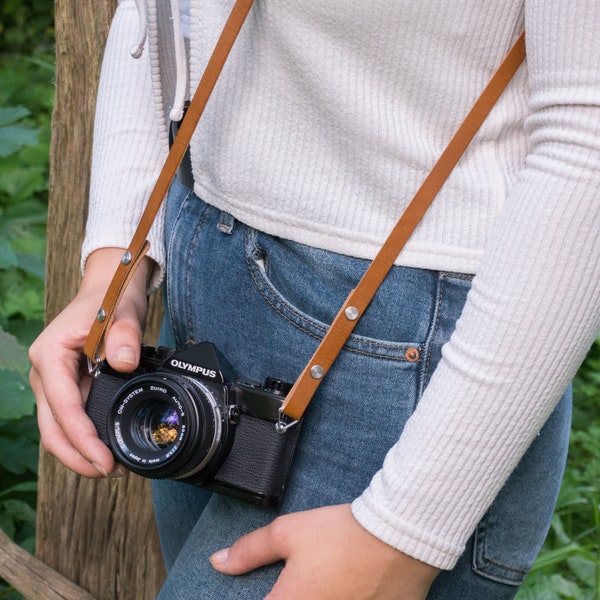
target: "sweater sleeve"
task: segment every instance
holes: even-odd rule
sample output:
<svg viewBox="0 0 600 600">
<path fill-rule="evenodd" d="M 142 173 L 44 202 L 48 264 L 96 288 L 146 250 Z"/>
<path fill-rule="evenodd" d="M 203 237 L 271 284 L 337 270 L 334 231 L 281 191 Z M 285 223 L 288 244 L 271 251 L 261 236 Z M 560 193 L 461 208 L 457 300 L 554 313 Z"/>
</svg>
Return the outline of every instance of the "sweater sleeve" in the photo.
<svg viewBox="0 0 600 600">
<path fill-rule="evenodd" d="M 531 115 L 526 123 L 530 144 L 527 159 L 515 185 L 508 191 L 505 207 L 486 246 L 483 258 L 455 333 L 443 349 L 443 357 L 412 418 L 368 488 L 352 505 L 357 520 L 380 539 L 416 558 L 446 570 L 453 567 L 475 527 L 557 403 L 593 341 L 600 324 L 600 70 L 598 66 L 600 14 L 596 0 L 579 0 L 567 3 L 557 0 L 532 0 L 525 3 Z"/>
<path fill-rule="evenodd" d="M 168 152 L 168 141 L 161 136 L 157 124 L 157 111 L 153 95 L 147 47 L 139 58 L 132 58 L 131 51 L 139 38 L 140 25 L 134 0 L 124 0 L 119 4 L 112 23 L 104 55 L 95 116 L 90 193 L 87 227 L 82 252 L 82 268 L 90 253 L 101 247 L 127 247 L 130 241 Z M 164 269 L 164 254 L 162 238 L 162 211 L 149 234 L 150 248 L 148 255 L 158 264 L 150 288 L 157 287 Z"/>
</svg>

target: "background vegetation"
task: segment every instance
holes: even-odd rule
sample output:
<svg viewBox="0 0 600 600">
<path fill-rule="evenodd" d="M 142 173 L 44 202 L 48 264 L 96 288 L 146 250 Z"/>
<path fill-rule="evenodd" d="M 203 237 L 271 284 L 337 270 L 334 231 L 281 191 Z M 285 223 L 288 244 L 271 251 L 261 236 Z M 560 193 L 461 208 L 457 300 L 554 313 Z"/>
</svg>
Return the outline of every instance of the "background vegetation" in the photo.
<svg viewBox="0 0 600 600">
<path fill-rule="evenodd" d="M 33 398 L 26 379 L 29 367 L 26 349 L 43 326 L 45 233 L 47 202 L 48 158 L 53 90 L 53 0 L 3 0 L 0 6 L 0 437 L 0 528 L 30 552 L 34 549 L 38 440 Z M 569 462 L 552 527 L 544 549 L 518 596 L 519 600 L 600 600 L 600 343 L 595 343 L 574 384 L 575 409 Z M 0 581 L 0 600 L 20 597 Z"/>
<path fill-rule="evenodd" d="M 34 415 L 34 403 L 27 379 L 29 367 L 26 349 L 43 326 L 45 233 L 47 205 L 48 158 L 53 90 L 53 4 L 51 0 L 3 0 L 0 4 L 0 437 L 0 526 L 6 533 L 29 551 L 34 551 L 38 448 L 38 433 Z M 17 594 L 0 582 L 0 598 L 19 598 Z"/>
</svg>

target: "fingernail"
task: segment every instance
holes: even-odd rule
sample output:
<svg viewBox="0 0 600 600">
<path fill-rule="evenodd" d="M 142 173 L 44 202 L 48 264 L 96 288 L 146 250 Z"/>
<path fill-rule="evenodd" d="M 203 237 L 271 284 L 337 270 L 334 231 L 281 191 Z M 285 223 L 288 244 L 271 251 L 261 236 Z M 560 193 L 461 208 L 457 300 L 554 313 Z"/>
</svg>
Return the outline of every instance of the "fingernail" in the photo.
<svg viewBox="0 0 600 600">
<path fill-rule="evenodd" d="M 124 346 L 125 347 L 120 347 L 117 351 L 116 355 L 116 359 L 120 362 L 131 364 L 136 364 L 136 357 L 135 353 L 132 348 Z"/>
<path fill-rule="evenodd" d="M 113 471 L 107 476 L 110 478 L 118 478 L 127 475 L 127 470 L 121 465 L 117 465 Z"/>
<path fill-rule="evenodd" d="M 100 473 L 103 477 L 108 477 L 108 472 L 100 465 L 96 463 L 92 463 L 92 464 Z"/>
<path fill-rule="evenodd" d="M 220 566 L 224 564 L 227 560 L 229 552 L 229 548 L 228 548 L 217 551 L 208 558 L 213 566 Z"/>
</svg>

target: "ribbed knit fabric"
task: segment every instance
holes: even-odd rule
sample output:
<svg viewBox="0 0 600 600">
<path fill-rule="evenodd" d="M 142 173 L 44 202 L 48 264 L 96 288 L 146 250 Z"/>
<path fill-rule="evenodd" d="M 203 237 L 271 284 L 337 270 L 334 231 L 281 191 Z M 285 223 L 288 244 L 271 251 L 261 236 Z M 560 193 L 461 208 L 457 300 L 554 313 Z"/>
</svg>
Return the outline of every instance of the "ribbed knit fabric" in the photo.
<svg viewBox="0 0 600 600">
<path fill-rule="evenodd" d="M 272 234 L 354 256 L 371 258 L 520 31 L 526 26 L 528 58 L 398 260 L 401 265 L 477 274 L 465 310 L 413 418 L 369 487 L 352 505 L 356 518 L 377 537 L 417 558 L 445 569 L 453 566 L 475 526 L 560 397 L 600 327 L 600 26 L 598 0 L 501 0 L 491 3 L 423 1 L 330 3 L 317 0 L 289 3 L 256 1 L 191 146 L 198 195 L 250 225 Z M 126 246 L 166 150 L 161 100 L 155 105 L 149 82 L 148 51 L 135 61 L 127 53 L 139 33 L 133 0 L 120 3 L 107 48 L 96 121 L 92 194 L 84 255 L 101 246 Z M 190 0 L 191 82 L 195 86 L 229 9 L 211 0 Z M 156 230 L 152 238 L 152 256 L 162 265 L 165 260 Z"/>
</svg>

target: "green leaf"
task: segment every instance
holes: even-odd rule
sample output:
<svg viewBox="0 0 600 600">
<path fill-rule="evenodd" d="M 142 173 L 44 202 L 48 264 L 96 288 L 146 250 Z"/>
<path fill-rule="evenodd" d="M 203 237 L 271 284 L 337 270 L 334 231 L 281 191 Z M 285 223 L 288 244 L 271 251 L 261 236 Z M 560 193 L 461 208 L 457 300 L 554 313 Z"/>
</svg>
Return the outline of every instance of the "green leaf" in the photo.
<svg viewBox="0 0 600 600">
<path fill-rule="evenodd" d="M 22 271 L 16 269 L 12 269 L 7 271 L 0 271 L 0 313 L 9 318 L 16 318 L 21 317 L 26 319 L 31 318 L 37 319 L 43 317 L 44 295 L 44 285 L 42 280 L 37 277 L 33 277 Z"/>
<path fill-rule="evenodd" d="M 33 395 L 23 376 L 14 371 L 4 370 L 0 370 L 0 414 L 3 419 L 17 419 L 27 415 L 32 415 L 34 408 L 34 400 Z"/>
<path fill-rule="evenodd" d="M 5 331 L 12 333 L 20 342 L 24 347 L 29 347 L 42 331 L 44 327 L 44 321 L 41 317 L 40 319 L 14 319 L 5 323 L 4 327 Z"/>
<path fill-rule="evenodd" d="M 18 340 L 13 336 L 0 328 L 0 369 L 7 369 L 17 371 L 22 374 L 26 373 L 29 369 L 30 365 L 25 348 L 19 344 Z"/>
<path fill-rule="evenodd" d="M 555 574 L 550 577 L 552 588 L 564 598 L 575 599 L 582 599 L 582 591 L 578 585 L 575 582 L 568 580 L 560 574 Z"/>
<path fill-rule="evenodd" d="M 576 543 L 572 543 L 554 550 L 542 552 L 535 562 L 532 568 L 532 572 L 547 568 L 556 565 L 569 557 L 577 553 L 581 550 L 580 546 Z"/>
<path fill-rule="evenodd" d="M 14 123 L 25 117 L 31 115 L 30 111 L 26 108 L 22 106 L 17 106 L 13 107 L 0 107 L 0 126 L 3 126 Z"/>
<path fill-rule="evenodd" d="M 12 539 L 14 539 L 16 528 L 13 520 L 11 516 L 4 511 L 2 506 L 0 503 L 0 529 L 2 529 L 6 535 Z"/>
<path fill-rule="evenodd" d="M 599 572 L 600 566 L 598 560 L 593 560 L 590 558 L 586 558 L 582 556 L 572 556 L 567 561 L 569 566 L 579 579 L 584 582 L 589 586 L 593 586 L 598 572 Z"/>
<path fill-rule="evenodd" d="M 26 437 L 12 435 L 9 437 L 4 437 L 0 436 L 0 465 L 8 472 L 18 475 L 22 475 L 28 472 L 37 474 L 38 466 L 39 447 L 36 441 Z M 14 491 L 35 491 L 28 489 L 22 489 L 10 488 Z M 0 498 L 6 493 L 2 492 Z"/>
<path fill-rule="evenodd" d="M 6 490 L 0 491 L 0 498 L 7 496 L 14 493 L 27 492 L 38 492 L 38 485 L 36 481 L 31 481 L 27 482 L 20 483 Z"/>
<path fill-rule="evenodd" d="M 35 523 L 36 518 L 35 511 L 27 502 L 16 499 L 6 499 L 1 503 L 4 510 L 12 519 L 13 521 L 18 522 Z"/>
<path fill-rule="evenodd" d="M 2 168 L 2 178 L 0 182 L 0 190 L 10 196 L 7 199 L 10 204 L 13 211 L 20 211 L 21 215 L 14 215 L 15 218 L 22 217 L 37 218 L 41 215 L 45 215 L 45 211 L 39 211 L 27 214 L 21 204 L 25 204 L 30 200 L 35 192 L 46 191 L 48 174 L 45 166 L 24 164 L 24 160 L 21 155 L 25 153 L 25 149 L 5 160 L 12 162 L 16 158 L 14 165 L 7 164 L 6 168 Z M 10 213 L 6 213 L 9 218 L 14 217 Z"/>
<path fill-rule="evenodd" d="M 38 130 L 23 126 L 17 125 L 7 125 L 0 128 L 0 157 L 5 157 L 28 145 L 32 145 L 36 143 L 38 138 Z"/>
<path fill-rule="evenodd" d="M 0 269 L 6 269 L 11 268 L 16 266 L 18 261 L 9 241 L 3 236 L 0 240 Z"/>
<path fill-rule="evenodd" d="M 17 256 L 17 266 L 26 272 L 43 280 L 45 279 L 45 260 L 43 256 L 30 253 L 19 253 Z"/>
</svg>

